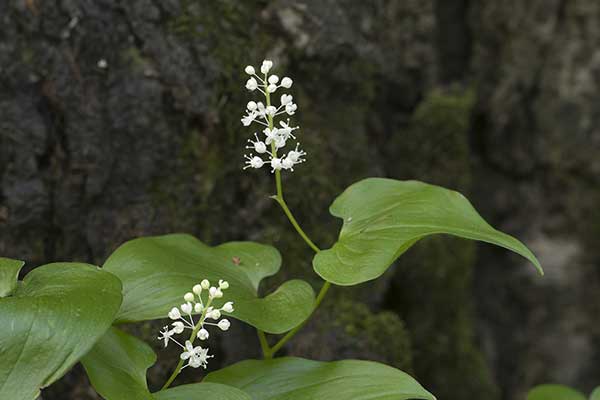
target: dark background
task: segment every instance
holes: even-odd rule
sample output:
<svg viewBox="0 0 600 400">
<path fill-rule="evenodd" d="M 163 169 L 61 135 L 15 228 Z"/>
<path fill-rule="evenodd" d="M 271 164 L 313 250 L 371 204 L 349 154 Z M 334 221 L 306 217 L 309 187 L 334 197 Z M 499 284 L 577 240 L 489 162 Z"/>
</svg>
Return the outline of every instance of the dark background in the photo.
<svg viewBox="0 0 600 400">
<path fill-rule="evenodd" d="M 527 388 L 542 382 L 567 383 L 587 392 L 600 383 L 600 251 L 600 4 L 597 0 L 205 1 L 149 0 L 1 0 L 0 9 L 0 254 L 26 260 L 30 267 L 57 260 L 101 263 L 121 242 L 142 235 L 189 231 L 212 245 L 231 240 L 254 240 L 273 244 L 284 254 L 284 273 L 265 285 L 265 291 L 287 277 L 302 277 L 319 286 L 310 266 L 311 254 L 269 196 L 275 190 L 272 176 L 265 171 L 242 172 L 244 145 L 252 132 L 238 122 L 248 98 L 243 67 L 269 57 L 276 62 L 276 73 L 294 78 L 292 92 L 300 106 L 296 117 L 309 161 L 283 179 L 288 201 L 307 231 L 322 248 L 334 243 L 340 223 L 327 213 L 328 204 L 349 184 L 368 175 L 423 180 L 463 191 L 491 224 L 520 238 L 537 253 L 547 273 L 543 279 L 522 259 L 496 247 L 440 236 L 420 242 L 377 282 L 334 290 L 313 322 L 285 348 L 284 353 L 319 359 L 368 358 L 407 370 L 441 399 L 522 399 Z M 212 343 L 213 368 L 258 355 L 258 342 L 252 330 L 237 322 L 231 332 Z M 44 399 L 95 399 L 80 366 L 42 394 Z M 158 365 L 149 373 L 152 387 L 165 379 L 178 354 L 160 350 Z M 154 342 L 160 321 L 127 328 Z M 181 381 L 199 378 L 188 374 Z"/>
</svg>

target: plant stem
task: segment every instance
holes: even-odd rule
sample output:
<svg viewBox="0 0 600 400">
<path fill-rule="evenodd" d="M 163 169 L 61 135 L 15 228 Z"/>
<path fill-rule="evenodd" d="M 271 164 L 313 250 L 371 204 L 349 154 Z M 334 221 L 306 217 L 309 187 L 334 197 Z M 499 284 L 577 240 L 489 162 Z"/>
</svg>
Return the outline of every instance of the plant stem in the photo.
<svg viewBox="0 0 600 400">
<path fill-rule="evenodd" d="M 198 332 L 202 327 L 202 323 L 206 317 L 207 310 L 211 303 L 213 299 L 209 299 L 202 313 L 199 321 L 192 331 L 189 341 L 193 343 L 194 339 Z M 180 359 L 175 369 L 169 378 L 160 390 L 164 390 L 168 388 L 181 371 L 183 366 L 184 360 Z"/>
<path fill-rule="evenodd" d="M 261 347 L 263 354 L 263 358 L 266 359 L 271 359 L 273 355 L 273 353 L 267 341 L 265 333 L 261 330 L 257 329 L 257 331 Z"/>
<path fill-rule="evenodd" d="M 304 327 L 321 303 L 331 285 L 329 282 L 325 281 L 318 294 L 310 315 L 299 325 L 290 331 L 272 347 L 269 347 L 265 334 L 261 330 L 257 330 L 263 353 L 265 359 L 271 359 L 276 352 L 300 330 Z M 320 249 L 308 236 L 303 230 L 292 213 L 284 199 L 281 175 L 281 170 L 275 170 L 276 192 L 277 194 L 273 197 L 281 207 L 290 222 L 301 237 L 315 253 L 319 253 Z M 271 142 L 271 154 L 272 158 L 277 158 L 277 149 L 275 143 Z M 271 106 L 270 95 L 265 86 L 265 91 L 266 107 Z M 272 116 L 268 116 L 268 128 L 272 130 L 274 125 Z M 267 74 L 265 74 L 265 83 L 267 80 Z"/>
<path fill-rule="evenodd" d="M 310 315 L 299 325 L 290 331 L 274 345 L 271 349 L 271 357 L 287 342 L 300 330 L 304 327 L 310 318 L 316 310 L 320 305 L 324 298 L 331 285 L 330 282 L 325 281 L 317 297 L 312 311 Z"/>
</svg>

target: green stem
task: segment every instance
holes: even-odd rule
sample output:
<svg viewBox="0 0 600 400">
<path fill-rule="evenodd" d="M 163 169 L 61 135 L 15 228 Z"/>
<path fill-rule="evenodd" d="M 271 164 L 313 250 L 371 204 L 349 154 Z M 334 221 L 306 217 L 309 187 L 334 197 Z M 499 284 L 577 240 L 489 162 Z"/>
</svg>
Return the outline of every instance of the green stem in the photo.
<svg viewBox="0 0 600 400">
<path fill-rule="evenodd" d="M 257 330 L 263 353 L 265 359 L 269 359 L 288 341 L 299 331 L 304 327 L 312 315 L 322 302 L 331 284 L 326 281 L 323 285 L 317 297 L 310 315 L 299 325 L 290 331 L 276 343 L 273 347 L 269 347 L 264 332 Z M 277 194 L 273 197 L 281 207 L 290 222 L 302 238 L 315 253 L 319 253 L 320 249 L 308 236 L 303 230 L 287 205 L 284 198 L 282 184 L 281 173 L 280 169 L 275 171 L 276 190 Z M 266 107 L 271 106 L 270 95 L 265 86 L 265 91 Z M 275 143 L 271 143 L 271 154 L 273 158 L 277 157 L 277 150 Z M 268 116 L 268 125 L 269 129 L 274 129 L 273 116 Z M 267 74 L 265 74 L 265 83 L 267 80 Z"/>
<path fill-rule="evenodd" d="M 213 299 L 209 299 L 202 313 L 199 321 L 195 328 L 194 328 L 190 337 L 188 340 L 193 343 L 195 337 L 200 329 L 202 328 L 202 323 L 206 317 L 207 310 L 211 303 Z M 179 374 L 181 371 L 183 366 L 184 360 L 180 359 L 175 369 L 169 378 L 160 390 L 164 390 L 168 388 Z"/>
<path fill-rule="evenodd" d="M 271 359 L 273 355 L 273 353 L 267 341 L 265 333 L 261 330 L 257 329 L 257 331 L 261 347 L 263 354 L 264 359 Z"/>
<path fill-rule="evenodd" d="M 331 285 L 327 280 L 323 285 L 316 299 L 313 309 L 308 317 L 299 325 L 290 331 L 274 345 L 271 349 L 271 357 L 287 342 L 299 331 L 304 327 L 310 318 L 316 310 L 320 305 L 324 298 Z"/>
<path fill-rule="evenodd" d="M 317 253 L 321 251 L 320 250 L 317 245 L 313 242 L 303 230 L 300 226 L 287 205 L 287 204 L 283 198 L 283 194 L 279 195 L 275 197 L 275 199 L 281 207 L 291 223 L 298 233 L 302 238 L 308 245 L 312 249 Z"/>
</svg>

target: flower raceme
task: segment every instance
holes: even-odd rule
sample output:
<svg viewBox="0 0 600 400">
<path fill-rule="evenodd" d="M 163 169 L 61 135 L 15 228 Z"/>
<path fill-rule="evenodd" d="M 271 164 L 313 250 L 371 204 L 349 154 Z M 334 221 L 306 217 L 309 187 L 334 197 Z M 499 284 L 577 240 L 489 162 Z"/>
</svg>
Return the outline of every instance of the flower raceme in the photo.
<svg viewBox="0 0 600 400">
<path fill-rule="evenodd" d="M 273 105 L 271 96 L 281 88 L 286 89 L 291 88 L 293 81 L 288 76 L 281 79 L 276 74 L 269 74 L 273 66 L 273 62 L 269 60 L 264 60 L 260 68 L 260 76 L 256 71 L 254 67 L 249 65 L 245 68 L 245 72 L 250 76 L 246 83 L 246 88 L 250 91 L 259 91 L 264 96 L 265 102 L 248 101 L 246 109 L 246 113 L 241 119 L 242 125 L 247 126 L 254 124 L 261 125 L 262 135 L 254 133 L 254 140 L 248 139 L 249 144 L 246 148 L 255 152 L 244 156 L 246 160 L 244 169 L 251 168 L 259 169 L 266 165 L 271 166 L 271 172 L 283 170 L 294 171 L 294 166 L 305 161 L 303 157 L 307 154 L 299 148 L 300 144 L 296 143 L 295 148 L 287 152 L 283 150 L 291 139 L 296 140 L 295 132 L 299 127 L 290 125 L 290 119 L 285 117 L 294 115 L 298 107 L 293 101 L 293 95 L 283 93 L 280 97 L 279 106 Z M 283 154 L 278 154 L 279 150 Z"/>
<path fill-rule="evenodd" d="M 201 367 L 206 368 L 209 359 L 215 356 L 207 354 L 209 349 L 193 345 L 195 340 L 206 341 L 210 335 L 206 327 L 215 326 L 224 332 L 230 328 L 230 322 L 226 319 L 221 319 L 223 312 L 231 314 L 234 310 L 232 301 L 226 302 L 219 308 L 214 307 L 213 302 L 224 297 L 223 291 L 230 287 L 227 281 L 219 280 L 217 287 L 211 285 L 205 278 L 201 283 L 194 286 L 191 291 L 184 295 L 184 303 L 177 307 L 173 307 L 168 314 L 169 318 L 174 321 L 170 326 L 165 326 L 161 331 L 158 339 L 164 342 L 165 348 L 171 341 L 183 349 L 180 359 L 188 362 L 184 367 L 189 366 L 193 368 Z M 191 337 L 183 345 L 172 336 L 185 332 L 185 330 L 191 330 Z M 195 322 L 193 314 L 200 314 L 199 320 Z M 211 320 L 216 322 L 207 322 Z"/>
</svg>

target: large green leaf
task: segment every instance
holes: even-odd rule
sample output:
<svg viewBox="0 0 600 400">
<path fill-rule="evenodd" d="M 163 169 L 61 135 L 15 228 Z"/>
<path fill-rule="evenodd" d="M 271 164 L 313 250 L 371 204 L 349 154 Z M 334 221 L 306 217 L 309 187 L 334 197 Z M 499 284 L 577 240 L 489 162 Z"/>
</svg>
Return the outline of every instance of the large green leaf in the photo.
<svg viewBox="0 0 600 400">
<path fill-rule="evenodd" d="M 406 373 L 388 366 L 368 361 L 349 360 L 332 362 L 321 362 L 297 358 L 286 358 L 270 360 L 248 360 L 209 374 L 205 381 L 225 384 L 236 387 L 246 392 L 255 400 L 297 400 L 316 399 L 339 400 L 380 400 L 435 399 L 433 395 L 425 390 L 419 383 Z"/>
<path fill-rule="evenodd" d="M 326 280 L 339 285 L 353 285 L 377 278 L 403 253 L 421 238 L 433 234 L 448 234 L 491 243 L 516 252 L 529 260 L 542 272 L 541 266 L 531 251 L 515 238 L 494 229 L 480 216 L 466 198 L 458 192 L 415 181 L 401 181 L 379 178 L 369 178 L 352 185 L 336 199 L 330 208 L 331 214 L 343 219 L 343 226 L 338 240 L 332 248 L 322 251 L 314 257 L 313 266 L 316 272 Z"/>
<path fill-rule="evenodd" d="M 600 400 L 600 386 L 596 388 L 595 388 L 591 394 L 590 396 L 590 400 Z"/>
<path fill-rule="evenodd" d="M 94 388 L 105 400 L 203 400 L 209 398 L 228 400 L 250 400 L 249 396 L 239 389 L 219 384 L 199 384 L 185 385 L 152 394 L 147 387 L 146 376 L 146 370 L 156 362 L 156 356 L 152 349 L 144 342 L 113 327 L 100 339 L 89 353 L 82 359 L 82 363 Z"/>
<path fill-rule="evenodd" d="M 235 301 L 235 311 L 232 316 L 269 333 L 283 333 L 295 327 L 310 315 L 314 301 L 314 291 L 308 283 L 300 280 L 287 281 L 275 291 L 264 298 L 259 298 L 257 294 L 260 280 L 274 274 L 280 269 L 281 257 L 277 250 L 272 247 L 250 242 L 233 242 L 214 247 L 209 247 L 190 235 L 173 234 L 163 236 L 139 238 L 126 243 L 116 250 L 105 263 L 104 268 L 118 276 L 123 283 L 123 303 L 117 319 L 121 322 L 165 318 L 169 310 L 183 302 L 182 296 L 203 279 L 208 279 L 214 282 L 222 278 L 231 284 L 222 301 Z"/>
<path fill-rule="evenodd" d="M 121 284 L 115 276 L 92 265 L 69 263 L 56 263 L 39 267 L 28 274 L 10 297 L 0 298 L 0 399 L 23 400 L 30 400 L 36 397 L 40 389 L 50 384 L 61 376 L 90 349 L 111 325 L 121 303 Z"/>
<path fill-rule="evenodd" d="M 545 385 L 540 385 L 534 388 L 529 392 L 527 396 L 527 400 L 586 400 L 583 394 L 569 387 L 561 385 L 553 384 L 543 384 Z"/>
<path fill-rule="evenodd" d="M 17 287 L 18 274 L 24 263 L 23 261 L 5 258 L 0 257 L 0 298 L 10 295 Z"/>
</svg>

